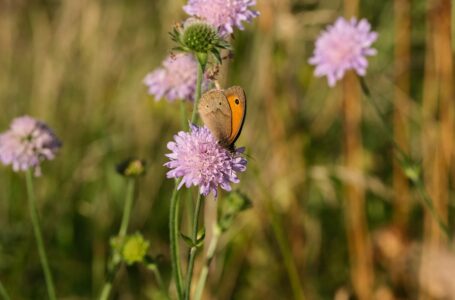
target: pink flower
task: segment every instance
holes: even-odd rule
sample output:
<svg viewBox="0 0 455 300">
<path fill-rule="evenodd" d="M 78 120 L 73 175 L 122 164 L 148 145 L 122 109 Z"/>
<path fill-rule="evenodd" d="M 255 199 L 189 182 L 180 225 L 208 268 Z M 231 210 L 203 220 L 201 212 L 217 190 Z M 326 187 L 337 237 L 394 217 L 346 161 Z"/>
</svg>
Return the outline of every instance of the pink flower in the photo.
<svg viewBox="0 0 455 300">
<path fill-rule="evenodd" d="M 312 57 L 310 58 L 309 63 L 316 66 L 315 72 L 315 76 L 319 77 L 326 76 L 330 87 L 335 86 L 337 80 L 342 79 L 346 71 L 353 69 L 360 76 L 365 76 L 368 65 L 367 57 L 375 55 L 378 52 L 370 46 L 377 40 L 377 32 L 370 31 L 371 27 L 367 20 L 363 19 L 358 22 L 355 17 L 349 21 L 341 17 L 332 25 L 328 26 L 326 30 L 321 33 L 316 42 L 316 46 Z"/>
<path fill-rule="evenodd" d="M 24 171 L 34 167 L 36 177 L 41 174 L 40 163 L 45 160 L 52 160 L 61 146 L 60 142 L 49 127 L 44 123 L 36 120 L 28 116 L 22 116 L 13 120 L 9 130 L 0 135 L 0 161 L 5 165 L 12 165 L 14 171 Z"/>
<path fill-rule="evenodd" d="M 163 62 L 163 66 L 146 75 L 143 82 L 148 88 L 148 92 L 150 95 L 154 95 L 156 100 L 160 100 L 161 98 L 165 98 L 170 101 L 173 101 L 178 99 L 192 101 L 194 96 L 197 78 L 197 73 L 198 63 L 191 53 L 179 53 L 175 55 L 167 57 Z M 203 81 L 203 89 L 207 87 L 210 81 L 206 77 Z"/>
<path fill-rule="evenodd" d="M 206 127 L 198 127 L 191 124 L 191 132 L 185 132 L 181 131 L 174 137 L 174 141 L 168 143 L 167 147 L 172 152 L 166 155 L 170 160 L 164 165 L 171 169 L 167 174 L 167 178 L 182 178 L 179 188 L 184 185 L 188 188 L 193 185 L 199 187 L 200 194 L 207 196 L 212 190 L 216 198 L 218 186 L 227 191 L 231 190 L 230 184 L 240 182 L 236 173 L 245 171 L 247 162 L 241 155 L 245 148 L 236 149 L 233 153 L 221 146 Z"/>
<path fill-rule="evenodd" d="M 244 21 L 249 22 L 256 17 L 259 16 L 259 12 L 250 9 L 248 8 L 255 5 L 257 1 L 251 0 L 189 0 L 187 5 L 183 7 L 184 11 L 190 15 L 204 19 L 218 29 L 221 36 L 225 36 L 233 33 L 234 27 L 238 27 L 241 31 L 244 29 L 242 22 Z"/>
</svg>

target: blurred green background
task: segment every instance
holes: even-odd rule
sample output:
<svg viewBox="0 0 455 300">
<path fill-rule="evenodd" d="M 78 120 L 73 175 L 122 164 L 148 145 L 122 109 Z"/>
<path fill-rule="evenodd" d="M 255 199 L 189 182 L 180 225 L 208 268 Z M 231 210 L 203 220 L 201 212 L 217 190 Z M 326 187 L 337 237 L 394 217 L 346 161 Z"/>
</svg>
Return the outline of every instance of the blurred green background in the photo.
<svg viewBox="0 0 455 300">
<path fill-rule="evenodd" d="M 169 199 L 174 182 L 165 178 L 166 144 L 180 128 L 179 103 L 155 102 L 141 82 L 147 73 L 160 65 L 173 45 L 168 35 L 173 25 L 186 17 L 182 9 L 186 1 L 168 0 L 56 1 L 0 0 L 0 129 L 5 131 L 13 117 L 27 114 L 47 122 L 64 143 L 59 156 L 43 165 L 43 176 L 35 180 L 45 240 L 60 299 L 88 299 L 97 297 L 104 279 L 106 262 L 109 252 L 109 239 L 119 228 L 126 181 L 115 172 L 115 165 L 127 157 L 136 156 L 148 161 L 148 173 L 140 179 L 129 232 L 140 231 L 151 243 L 151 255 L 163 254 L 159 264 L 167 283 L 170 279 L 168 224 Z M 259 0 L 256 8 L 262 14 L 242 31 L 237 31 L 233 40 L 234 57 L 221 72 L 223 85 L 243 85 L 248 97 L 248 117 L 237 146 L 246 146 L 250 156 L 248 168 L 237 187 L 251 198 L 254 207 L 242 214 L 221 241 L 211 272 L 204 299 L 291 299 L 295 297 L 289 279 L 293 270 L 297 270 L 299 284 L 307 299 L 347 299 L 352 292 L 348 248 L 345 228 L 342 186 L 347 181 L 366 189 L 365 212 L 370 233 L 374 234 L 392 224 L 393 206 L 392 173 L 392 151 L 381 124 L 370 104 L 364 98 L 362 129 L 364 174 L 353 178 L 342 166 L 343 149 L 340 88 L 329 89 L 325 80 L 314 78 L 307 61 L 312 52 L 314 40 L 322 28 L 342 14 L 343 1 L 323 0 Z M 24 175 L 3 166 L 0 170 L 0 278 L 14 299 L 46 299 L 46 290 L 27 210 Z M 393 52 L 394 46 L 393 1 L 361 1 L 359 16 L 367 18 L 380 36 L 374 46 L 380 54 L 371 58 L 366 80 L 381 107 L 390 118 L 393 99 Z M 424 68 L 426 1 L 412 1 L 411 99 L 408 118 L 413 156 L 420 157 L 420 103 Z M 122 268 L 115 282 L 114 299 L 156 299 L 157 284 L 152 274 L 141 267 Z M 412 299 L 414 294 L 408 284 L 396 284 L 393 271 L 375 258 L 376 286 L 406 299 Z M 422 237 L 422 208 L 414 196 L 406 239 L 419 241 Z M 210 215 L 217 202 L 207 199 L 206 215 Z M 195 270 L 200 270 L 201 260 Z"/>
</svg>

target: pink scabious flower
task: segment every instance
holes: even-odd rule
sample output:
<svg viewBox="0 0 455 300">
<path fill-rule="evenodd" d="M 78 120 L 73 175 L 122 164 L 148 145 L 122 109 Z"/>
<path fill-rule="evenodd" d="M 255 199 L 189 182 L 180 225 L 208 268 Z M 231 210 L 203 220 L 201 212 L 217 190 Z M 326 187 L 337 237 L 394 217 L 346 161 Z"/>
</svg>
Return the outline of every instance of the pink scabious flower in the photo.
<svg viewBox="0 0 455 300">
<path fill-rule="evenodd" d="M 52 160 L 61 146 L 61 143 L 49 127 L 44 123 L 28 116 L 22 116 L 13 120 L 8 131 L 0 135 L 0 161 L 5 165 L 12 165 L 13 171 L 24 171 L 33 168 L 35 172 L 35 176 L 41 176 L 40 163 L 45 160 Z"/>
<path fill-rule="evenodd" d="M 165 59 L 161 67 L 146 75 L 143 82 L 148 88 L 148 92 L 150 95 L 154 95 L 156 100 L 160 100 L 161 98 L 165 98 L 170 101 L 174 101 L 178 99 L 193 101 L 197 78 L 197 73 L 198 63 L 191 53 L 180 53 L 170 56 Z M 204 77 L 203 84 L 203 89 L 209 85 L 209 80 Z"/>
<path fill-rule="evenodd" d="M 367 56 L 372 56 L 377 53 L 376 49 L 370 47 L 376 40 L 378 36 L 376 32 L 370 31 L 371 27 L 368 21 L 364 19 L 357 21 L 356 17 L 348 21 L 340 16 L 333 25 L 331 25 L 318 37 L 313 55 L 309 60 L 309 63 L 316 66 L 315 73 L 317 77 L 327 76 L 328 83 L 330 87 L 335 86 L 337 80 L 342 79 L 346 71 L 353 69 L 360 76 L 364 76 L 368 65 Z"/>
<path fill-rule="evenodd" d="M 217 197 L 217 190 L 218 186 L 227 191 L 231 190 L 231 183 L 239 183 L 237 172 L 242 172 L 246 170 L 247 161 L 241 156 L 245 148 L 240 148 L 236 149 L 232 152 L 220 146 L 207 127 L 198 127 L 192 124 L 189 132 L 185 132 L 181 131 L 174 137 L 174 141 L 168 143 L 167 148 L 172 152 L 166 155 L 170 160 L 164 165 L 171 169 L 167 174 L 167 178 L 182 178 L 178 190 L 184 185 L 188 188 L 192 186 L 199 186 L 199 193 L 206 196 L 211 192 Z"/>
<path fill-rule="evenodd" d="M 249 22 L 256 17 L 259 16 L 259 12 L 249 9 L 249 7 L 256 5 L 256 1 L 252 0 L 189 0 L 187 5 L 183 7 L 184 11 L 190 15 L 201 18 L 217 28 L 218 28 L 220 36 L 226 36 L 233 33 L 234 27 L 238 27 L 241 31 L 244 29 L 242 22 L 244 21 Z"/>
</svg>

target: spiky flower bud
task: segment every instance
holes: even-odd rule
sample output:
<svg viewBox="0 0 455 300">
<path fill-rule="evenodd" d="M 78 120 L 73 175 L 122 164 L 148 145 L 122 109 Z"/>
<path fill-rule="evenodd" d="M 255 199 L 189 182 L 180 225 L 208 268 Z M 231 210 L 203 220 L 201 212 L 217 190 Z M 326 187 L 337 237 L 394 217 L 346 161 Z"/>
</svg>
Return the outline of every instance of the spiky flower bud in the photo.
<svg viewBox="0 0 455 300">
<path fill-rule="evenodd" d="M 177 25 L 170 34 L 172 39 L 179 45 L 173 49 L 175 50 L 194 53 L 201 64 L 205 65 L 209 54 L 212 54 L 219 63 L 221 63 L 221 57 L 220 53 L 221 49 L 229 49 L 229 44 L 224 39 L 220 37 L 217 29 L 208 23 L 196 18 L 190 18 L 182 25 Z"/>
<path fill-rule="evenodd" d="M 219 39 L 217 31 L 214 27 L 204 22 L 197 21 L 187 26 L 184 27 L 182 39 L 184 44 L 190 49 L 195 52 L 202 52 L 202 53 L 211 51 L 215 46 Z"/>
</svg>

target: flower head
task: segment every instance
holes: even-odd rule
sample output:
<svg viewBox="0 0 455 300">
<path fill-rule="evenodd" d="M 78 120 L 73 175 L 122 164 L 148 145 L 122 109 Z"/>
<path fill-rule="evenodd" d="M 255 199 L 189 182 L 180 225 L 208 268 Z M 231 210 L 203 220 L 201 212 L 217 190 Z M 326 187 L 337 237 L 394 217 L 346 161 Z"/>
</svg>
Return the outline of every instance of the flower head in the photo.
<svg viewBox="0 0 455 300">
<path fill-rule="evenodd" d="M 187 5 L 183 7 L 184 11 L 190 15 L 204 19 L 215 27 L 217 27 L 221 36 L 225 36 L 233 33 L 234 27 L 238 27 L 242 31 L 244 28 L 242 22 L 245 21 L 249 22 L 260 14 L 256 11 L 248 9 L 256 4 L 254 0 L 189 0 Z"/>
<path fill-rule="evenodd" d="M 193 185 L 198 186 L 200 193 L 206 196 L 213 191 L 216 198 L 218 186 L 227 191 L 231 190 L 230 184 L 240 182 L 236 173 L 245 171 L 247 162 L 241 155 L 245 148 L 236 149 L 232 152 L 222 147 L 206 127 L 198 127 L 191 124 L 191 132 L 180 132 L 174 136 L 174 141 L 168 143 L 167 147 L 172 152 L 166 155 L 171 160 L 164 165 L 171 169 L 167 174 L 167 178 L 176 178 L 183 177 L 178 188 L 184 185 L 188 188 Z"/>
<path fill-rule="evenodd" d="M 0 161 L 5 165 L 12 165 L 14 171 L 24 171 L 34 167 L 36 177 L 41 174 L 40 163 L 45 160 L 52 160 L 61 146 L 61 143 L 49 127 L 45 123 L 36 120 L 28 116 L 22 116 L 13 120 L 8 131 L 0 135 Z"/>
<path fill-rule="evenodd" d="M 315 73 L 316 77 L 327 76 L 329 86 L 333 87 L 337 80 L 342 79 L 346 71 L 354 69 L 359 76 L 364 76 L 368 65 L 367 56 L 371 56 L 376 54 L 376 50 L 370 47 L 377 38 L 377 32 L 370 31 L 371 27 L 367 20 L 363 19 L 358 22 L 354 17 L 349 21 L 340 17 L 321 34 L 317 40 L 315 49 L 312 57 L 310 58 L 309 63 L 316 66 Z"/>
<path fill-rule="evenodd" d="M 178 53 L 178 54 L 167 57 L 164 61 L 161 67 L 146 75 L 143 82 L 148 88 L 148 93 L 155 96 L 155 99 L 158 100 L 164 97 L 171 101 L 179 99 L 193 101 L 197 77 L 197 72 L 198 64 L 196 60 L 191 54 L 185 53 Z M 204 77 L 203 84 L 203 88 L 208 86 L 209 80 Z"/>
</svg>

